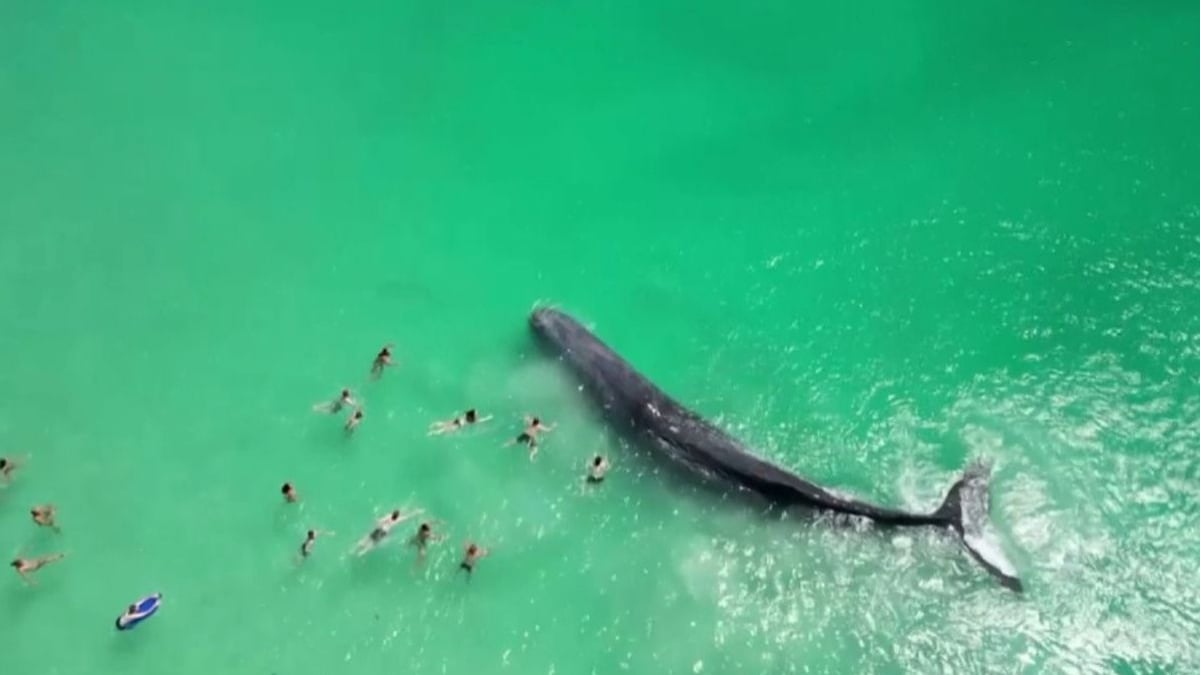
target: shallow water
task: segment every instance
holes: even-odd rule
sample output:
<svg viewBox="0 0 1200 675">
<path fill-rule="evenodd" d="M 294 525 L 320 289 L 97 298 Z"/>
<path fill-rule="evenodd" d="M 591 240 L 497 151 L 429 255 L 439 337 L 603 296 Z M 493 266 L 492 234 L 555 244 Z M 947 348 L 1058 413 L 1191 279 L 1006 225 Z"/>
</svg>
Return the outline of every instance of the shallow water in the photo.
<svg viewBox="0 0 1200 675">
<path fill-rule="evenodd" d="M 13 485 L 0 489 L 0 548 L 9 554 L 69 553 L 28 589 L 13 574 L 0 582 L 3 673 L 386 673 L 1190 672 L 1199 669 L 1200 317 L 1200 80 L 1195 77 L 1200 10 L 1192 3 L 937 4 L 824 9 L 774 1 L 738 6 L 657 1 L 620 4 L 373 3 L 350 10 L 332 4 L 10 3 L 0 8 L 0 333 L 0 454 L 30 456 Z M 599 425 L 567 376 L 534 346 L 525 317 L 538 300 L 569 309 L 667 390 L 781 462 L 820 481 L 890 504 L 931 509 L 971 457 L 993 457 L 992 522 L 1028 587 L 1023 597 L 1004 591 L 941 532 L 882 532 L 826 518 L 778 520 L 681 483 Z M 420 505 L 445 522 L 448 538 L 421 566 L 399 541 L 360 559 L 347 554 L 377 514 L 395 505 Z M 310 407 L 351 385 L 365 402 L 366 420 L 353 439 Z M 558 423 L 535 463 L 505 444 L 528 411 Z M 115 634 L 111 622 L 127 603 L 156 590 L 166 594 L 162 612 L 132 633 Z M 458 437 L 427 438 L 426 425 L 473 405 L 497 419 Z M 598 489 L 582 489 L 582 464 L 596 450 L 612 454 L 615 473 Z M 454 569 L 465 538 L 492 548 L 470 584 Z M 62 535 L 33 528 L 26 509 L 47 500 L 59 505 Z M 402 364 L 376 383 L 366 378 L 372 355 L 391 340 Z M 334 530 L 302 566 L 295 553 L 308 526 Z M 303 502 L 281 504 L 282 481 L 295 482 Z"/>
</svg>

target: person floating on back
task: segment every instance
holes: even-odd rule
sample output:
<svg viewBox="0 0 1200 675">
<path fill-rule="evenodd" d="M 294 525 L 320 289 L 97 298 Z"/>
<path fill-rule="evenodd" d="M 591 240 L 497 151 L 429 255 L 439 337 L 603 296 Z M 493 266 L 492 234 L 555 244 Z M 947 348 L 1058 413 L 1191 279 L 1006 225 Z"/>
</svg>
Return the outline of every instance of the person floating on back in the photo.
<svg viewBox="0 0 1200 675">
<path fill-rule="evenodd" d="M 344 429 L 347 435 L 351 435 L 361 423 L 364 417 L 364 411 L 360 408 L 356 408 L 352 414 L 348 418 L 345 424 Z"/>
<path fill-rule="evenodd" d="M 555 429 L 553 425 L 544 425 L 538 417 L 526 416 L 526 425 L 523 431 L 508 445 L 515 444 L 524 444 L 528 445 L 530 452 L 529 457 L 530 461 L 533 461 L 538 451 L 538 440 L 539 434 L 549 432 Z"/>
<path fill-rule="evenodd" d="M 603 481 L 610 465 L 606 459 L 601 455 L 596 455 L 588 464 L 587 482 L 592 483 L 599 483 Z"/>
<path fill-rule="evenodd" d="M 11 565 L 27 584 L 31 585 L 36 585 L 36 581 L 31 575 L 47 565 L 61 560 L 65 556 L 62 552 L 32 559 L 17 558 L 12 561 Z"/>
<path fill-rule="evenodd" d="M 392 345 L 388 344 L 383 347 L 374 359 L 370 373 L 372 378 L 377 379 L 382 375 L 384 369 L 393 365 L 392 350 Z"/>
<path fill-rule="evenodd" d="M 61 531 L 56 522 L 56 507 L 52 504 L 34 506 L 31 510 L 31 517 L 36 524 L 43 527 L 48 527 L 57 532 Z"/>
<path fill-rule="evenodd" d="M 331 401 L 315 404 L 313 410 L 320 413 L 335 414 L 339 412 L 345 408 L 357 406 L 350 389 L 343 388 L 338 398 Z"/>
<path fill-rule="evenodd" d="M 293 485 L 289 482 L 285 482 L 281 489 L 282 494 L 286 502 L 290 503 L 294 503 L 299 500 L 299 496 Z"/>
<path fill-rule="evenodd" d="M 463 560 L 460 563 L 459 568 L 467 572 L 469 578 L 479 560 L 489 554 L 488 550 L 480 547 L 473 542 L 467 542 L 465 547 Z"/>
<path fill-rule="evenodd" d="M 354 553 L 360 556 L 372 550 L 381 543 L 389 536 L 392 529 L 406 520 L 423 512 L 420 508 L 406 513 L 397 509 L 377 520 L 374 529 L 365 537 L 358 542 Z"/>
<path fill-rule="evenodd" d="M 480 417 L 475 408 L 467 410 L 463 415 L 454 418 L 448 421 L 440 421 L 432 423 L 429 430 L 429 435 L 438 435 L 455 432 L 468 426 L 489 421 L 492 416 Z"/>
</svg>

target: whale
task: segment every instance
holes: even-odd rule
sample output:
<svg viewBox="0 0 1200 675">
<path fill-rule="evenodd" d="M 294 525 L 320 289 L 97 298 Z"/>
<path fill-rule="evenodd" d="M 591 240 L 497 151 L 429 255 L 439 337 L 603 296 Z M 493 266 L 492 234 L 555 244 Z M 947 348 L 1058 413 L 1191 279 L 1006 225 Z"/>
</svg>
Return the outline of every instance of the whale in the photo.
<svg viewBox="0 0 1200 675">
<path fill-rule="evenodd" d="M 961 542 L 969 555 L 1004 587 L 1020 594 L 1024 587 L 1015 568 L 988 530 L 990 463 L 979 459 L 970 463 L 948 489 L 941 504 L 928 514 L 881 505 L 815 482 L 755 454 L 740 441 L 669 396 L 574 318 L 557 308 L 535 307 L 529 318 L 531 330 L 546 349 L 572 371 L 585 395 L 597 406 L 603 418 L 616 425 L 653 454 L 683 469 L 684 473 L 735 491 L 750 493 L 783 510 L 797 508 L 857 517 L 883 527 L 934 527 L 952 533 Z"/>
</svg>

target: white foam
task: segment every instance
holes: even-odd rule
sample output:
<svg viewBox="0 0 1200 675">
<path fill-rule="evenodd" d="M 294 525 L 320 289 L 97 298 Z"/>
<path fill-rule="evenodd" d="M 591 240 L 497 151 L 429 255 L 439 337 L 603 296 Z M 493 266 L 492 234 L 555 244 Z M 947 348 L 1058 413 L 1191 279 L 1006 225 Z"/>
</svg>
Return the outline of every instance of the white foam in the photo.
<svg viewBox="0 0 1200 675">
<path fill-rule="evenodd" d="M 985 561 L 1006 576 L 1015 578 L 1017 574 L 1015 567 L 1007 557 L 998 542 L 991 536 L 984 533 L 974 534 L 964 533 L 963 540 L 965 544 Z"/>
</svg>

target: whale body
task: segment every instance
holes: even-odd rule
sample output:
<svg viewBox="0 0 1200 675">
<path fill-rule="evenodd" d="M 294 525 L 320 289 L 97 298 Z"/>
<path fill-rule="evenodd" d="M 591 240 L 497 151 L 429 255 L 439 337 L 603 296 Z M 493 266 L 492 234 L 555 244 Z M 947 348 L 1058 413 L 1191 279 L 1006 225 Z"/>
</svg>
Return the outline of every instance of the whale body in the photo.
<svg viewBox="0 0 1200 675">
<path fill-rule="evenodd" d="M 1020 579 L 1001 549 L 985 535 L 989 496 L 990 466 L 981 462 L 972 463 L 949 489 L 941 505 L 929 514 L 878 505 L 822 486 L 750 452 L 742 443 L 671 398 L 571 316 L 552 308 L 538 308 L 530 315 L 531 330 L 573 371 L 587 393 L 609 420 L 625 426 L 652 451 L 706 479 L 721 481 L 737 490 L 750 491 L 781 507 L 799 507 L 863 517 L 883 526 L 944 528 L 957 534 L 970 555 L 1005 587 L 1017 592 L 1024 590 Z"/>
</svg>

